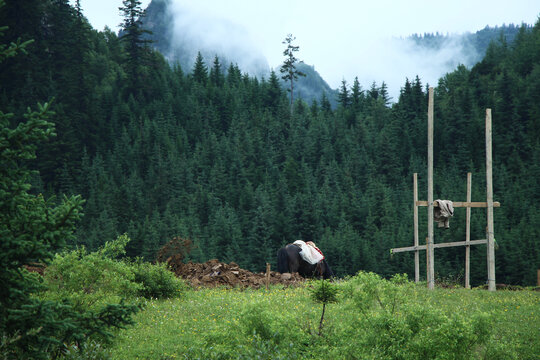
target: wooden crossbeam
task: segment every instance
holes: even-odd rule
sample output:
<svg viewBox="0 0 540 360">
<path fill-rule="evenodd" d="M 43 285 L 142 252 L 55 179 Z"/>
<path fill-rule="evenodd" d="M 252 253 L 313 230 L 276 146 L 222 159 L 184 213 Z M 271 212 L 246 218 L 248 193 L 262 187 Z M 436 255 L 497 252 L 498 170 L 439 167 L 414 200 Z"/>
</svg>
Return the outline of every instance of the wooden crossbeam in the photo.
<svg viewBox="0 0 540 360">
<path fill-rule="evenodd" d="M 457 201 L 453 202 L 453 207 L 456 208 L 460 207 L 475 208 L 484 208 L 488 207 L 487 202 L 464 202 Z M 428 206 L 428 201 L 418 200 L 420 201 L 416 201 L 416 206 Z M 493 202 L 493 207 L 500 207 L 500 202 Z M 438 202 L 434 200 L 434 207 L 438 207 Z"/>
<path fill-rule="evenodd" d="M 433 248 L 440 248 L 451 247 L 462 246 L 473 245 L 486 244 L 488 239 L 479 239 L 481 240 L 464 241 L 444 243 L 439 243 L 433 244 Z M 395 253 L 413 251 L 422 250 L 426 250 L 427 246 L 425 245 L 421 245 L 417 246 L 412 246 L 408 247 L 396 248 L 391 249 L 391 253 Z"/>
</svg>

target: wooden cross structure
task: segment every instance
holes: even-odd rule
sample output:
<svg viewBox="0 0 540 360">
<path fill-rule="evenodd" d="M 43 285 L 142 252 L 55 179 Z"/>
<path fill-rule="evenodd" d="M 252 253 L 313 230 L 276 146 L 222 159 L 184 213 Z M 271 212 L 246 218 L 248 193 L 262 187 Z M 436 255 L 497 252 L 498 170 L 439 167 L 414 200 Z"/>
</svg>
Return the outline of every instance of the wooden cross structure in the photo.
<svg viewBox="0 0 540 360">
<path fill-rule="evenodd" d="M 465 287 L 470 289 L 470 245 L 487 244 L 488 290 L 495 291 L 494 227 L 493 222 L 493 207 L 500 207 L 500 202 L 493 202 L 492 169 L 492 142 L 491 109 L 486 109 L 486 118 L 485 122 L 486 130 L 485 136 L 486 140 L 486 185 L 487 197 L 486 202 L 471 202 L 472 174 L 467 173 L 467 202 L 453 202 L 453 208 L 466 207 L 466 230 L 465 241 L 434 244 L 434 208 L 439 206 L 438 202 L 433 200 L 433 88 L 430 86 L 428 105 L 428 201 L 418 201 L 417 173 L 414 173 L 413 181 L 414 215 L 414 246 L 390 249 L 392 254 L 400 252 L 415 251 L 415 282 L 419 282 L 419 250 L 426 250 L 427 270 L 427 281 L 429 289 L 434 289 L 434 248 L 466 246 L 465 269 Z M 487 208 L 487 224 L 486 239 L 470 240 L 470 224 L 471 208 Z M 419 245 L 418 224 L 418 206 L 428 206 L 428 236 L 426 240 L 426 245 Z"/>
</svg>

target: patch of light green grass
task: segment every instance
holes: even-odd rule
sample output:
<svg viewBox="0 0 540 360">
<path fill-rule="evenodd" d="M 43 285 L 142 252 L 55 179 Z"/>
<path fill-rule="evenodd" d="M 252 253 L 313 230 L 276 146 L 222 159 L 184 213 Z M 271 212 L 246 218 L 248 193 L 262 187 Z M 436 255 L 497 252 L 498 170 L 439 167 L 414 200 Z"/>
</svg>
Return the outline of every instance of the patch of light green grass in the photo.
<svg viewBox="0 0 540 360">
<path fill-rule="evenodd" d="M 112 350 L 114 359 L 174 359 L 186 354 L 198 355 L 200 348 L 218 354 L 231 353 L 231 349 L 249 347 L 254 339 L 253 334 L 246 333 L 241 317 L 247 315 L 251 311 L 264 311 L 277 314 L 295 313 L 307 318 L 315 318 L 319 307 L 309 301 L 305 289 L 274 289 L 270 291 L 260 290 L 235 290 L 220 288 L 222 289 L 201 289 L 194 291 L 188 291 L 182 299 L 147 300 L 143 311 L 135 317 L 136 325 L 118 335 Z"/>
<path fill-rule="evenodd" d="M 432 291 L 420 291 L 422 300 L 434 304 L 448 313 L 459 312 L 467 316 L 479 312 L 484 312 L 490 314 L 493 322 L 491 343 L 487 346 L 507 347 L 511 353 L 515 353 L 519 359 L 537 359 L 540 352 L 540 295 L 538 291 L 525 290 L 515 291 L 501 290 L 494 292 L 483 290 L 467 290 L 459 287 L 458 289 L 436 289 Z"/>
<path fill-rule="evenodd" d="M 322 306 L 311 301 L 308 289 L 304 288 L 246 290 L 222 289 L 188 290 L 183 298 L 164 300 L 146 300 L 145 308 L 135 318 L 136 325 L 119 333 L 111 349 L 113 359 L 223 359 L 252 358 L 262 354 L 264 358 L 300 359 L 305 358 L 322 359 L 329 355 L 339 358 L 341 346 L 362 340 L 363 334 L 369 333 L 369 328 L 359 329 L 358 325 L 369 326 L 369 322 L 347 295 L 347 291 L 342 291 L 339 303 L 329 305 L 326 310 L 323 337 L 316 334 Z M 422 286 L 408 286 L 406 301 L 410 304 L 432 306 L 449 315 L 456 314 L 468 318 L 480 313 L 485 314 L 492 320 L 492 326 L 489 341 L 477 349 L 478 358 L 536 359 L 540 349 L 540 294 L 532 291 L 498 291 L 494 293 L 483 290 L 445 289 L 427 290 Z M 373 311 L 366 315 L 374 319 L 381 315 Z M 347 282 L 340 282 L 337 286 L 345 290 Z"/>
</svg>

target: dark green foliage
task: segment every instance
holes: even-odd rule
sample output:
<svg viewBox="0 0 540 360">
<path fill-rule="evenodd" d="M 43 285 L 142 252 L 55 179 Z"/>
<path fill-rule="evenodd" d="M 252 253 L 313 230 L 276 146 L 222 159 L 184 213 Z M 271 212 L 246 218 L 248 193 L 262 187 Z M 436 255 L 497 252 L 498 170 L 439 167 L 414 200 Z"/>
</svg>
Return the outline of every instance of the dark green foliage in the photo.
<svg viewBox="0 0 540 360">
<path fill-rule="evenodd" d="M 299 46 L 292 45 L 292 43 L 296 38 L 292 34 L 288 34 L 284 41 L 282 43 L 287 45 L 286 49 L 282 52 L 285 57 L 284 63 L 280 66 L 280 71 L 283 75 L 282 74 L 282 79 L 290 84 L 288 91 L 290 92 L 290 98 L 291 114 L 293 111 L 294 95 L 294 82 L 300 77 L 304 77 L 307 75 L 301 71 L 297 69 L 297 64 L 298 60 L 294 53 L 299 51 Z"/>
<path fill-rule="evenodd" d="M 274 72 L 266 80 L 251 77 L 234 64 L 224 64 L 216 57 L 211 65 L 201 59 L 190 70 L 168 65 L 161 55 L 138 43 L 142 58 L 138 65 L 139 86 L 129 73 L 128 38 L 106 31 L 93 31 L 76 10 L 61 2 L 44 2 L 10 2 L 0 17 L 10 25 L 9 42 L 36 29 L 16 22 L 10 14 L 28 14 L 33 23 L 47 24 L 49 12 L 54 11 L 54 31 L 48 39 L 37 35 L 26 60 L 10 58 L 0 64 L 1 108 L 19 115 L 30 100 L 57 98 L 56 137 L 37 149 L 41 160 L 31 165 L 41 173 L 30 180 L 45 195 L 83 194 L 85 215 L 70 244 L 83 245 L 93 252 L 107 241 L 127 232 L 132 240 L 126 247 L 127 256 L 154 260 L 159 247 L 175 236 L 193 239 L 194 247 L 186 260 L 205 261 L 213 257 L 235 262 L 252 271 L 264 271 L 266 261 L 275 269 L 276 249 L 298 238 L 316 242 L 339 277 L 363 269 L 388 277 L 397 272 L 414 273 L 412 254 L 389 255 L 389 248 L 412 245 L 412 173 L 419 173 L 420 199 L 425 198 L 427 90 L 419 78 L 405 80 L 399 98 L 390 100 L 385 83 L 360 84 L 357 79 L 344 81 L 339 106 L 333 106 L 336 93 L 328 91 L 305 104 L 297 97 L 291 108 Z M 473 201 L 485 200 L 484 117 L 487 106 L 493 109 L 494 196 L 503 206 L 495 210 L 497 282 L 527 285 L 535 283 L 540 256 L 537 224 L 540 214 L 536 207 L 523 206 L 539 196 L 540 81 L 539 24 L 519 30 L 513 41 L 493 42 L 482 61 L 470 69 L 461 65 L 438 81 L 435 93 L 435 197 L 465 200 L 467 171 L 473 172 Z M 449 278 L 462 272 L 465 249 L 444 249 L 437 252 L 436 270 L 441 278 Z M 436 232 L 437 242 L 464 240 L 465 209 L 457 209 L 449 230 Z M 485 283 L 485 246 L 472 248 L 472 286 Z M 472 209 L 472 239 L 485 239 L 485 210 Z M 293 85 L 298 91 L 301 81 L 317 81 L 312 68 L 297 62 L 298 69 L 311 75 Z M 76 29 L 78 51 L 62 29 Z M 427 219 L 420 208 L 420 230 L 425 232 Z M 17 125 L 22 119 L 12 115 L 7 122 Z M 69 67 L 64 58 L 77 59 Z M 45 48 L 55 49 L 44 55 Z"/>
<path fill-rule="evenodd" d="M 131 83 L 131 93 L 140 91 L 143 86 L 142 81 L 146 80 L 141 77 L 141 72 L 144 77 L 146 72 L 144 67 L 143 67 L 147 50 L 145 46 L 151 41 L 143 37 L 144 34 L 150 34 L 151 32 L 143 28 L 142 23 L 142 19 L 144 12 L 141 7 L 141 1 L 137 0 L 122 0 L 123 6 L 119 8 L 124 17 L 124 21 L 120 24 L 123 32 L 119 39 L 125 44 L 127 58 L 126 63 L 126 70 L 128 75 L 128 79 Z"/>
<path fill-rule="evenodd" d="M 108 305 L 96 312 L 85 310 L 80 312 L 67 301 L 50 301 L 38 299 L 37 294 L 43 290 L 42 281 L 37 274 L 31 274 L 24 267 L 28 265 L 47 264 L 55 252 L 73 238 L 74 225 L 80 216 L 83 202 L 80 196 L 63 197 L 62 201 L 56 201 L 53 196 L 46 201 L 42 194 L 33 194 L 29 181 L 38 174 L 27 169 L 29 162 L 35 158 L 38 145 L 56 134 L 54 124 L 48 121 L 53 114 L 48 102 L 34 110 L 29 107 L 22 117 L 0 111 L 0 239 L 0 334 L 2 341 L 0 349 L 3 358 L 46 359 L 59 356 L 67 344 L 82 343 L 93 337 L 106 340 L 112 336 L 109 328 L 121 328 L 131 323 L 131 315 L 137 311 L 136 307 L 122 304 Z M 16 42 L 8 47 L 0 47 L 0 62 L 30 43 Z M 0 0 L 0 12 L 5 3 Z M 52 4 L 66 5 L 60 1 Z"/>
<path fill-rule="evenodd" d="M 208 69 L 200 52 L 198 52 L 193 69 L 192 76 L 195 81 L 204 85 L 208 79 Z M 213 74 L 214 81 L 217 80 L 218 74 L 220 73 L 216 70 L 220 69 L 215 67 L 214 65 L 214 70 L 215 74 Z"/>
<path fill-rule="evenodd" d="M 63 343 L 55 335 L 68 332 L 71 324 L 62 320 L 58 313 L 64 310 L 69 312 L 70 308 L 57 303 L 41 302 L 30 295 L 40 289 L 40 280 L 23 269 L 23 265 L 35 263 L 44 263 L 50 260 L 54 250 L 65 244 L 66 240 L 72 237 L 74 222 L 78 219 L 82 204 L 81 196 L 65 197 L 61 203 L 55 206 L 52 200 L 45 200 L 41 194 L 33 195 L 28 192 L 32 188 L 28 183 L 31 172 L 23 165 L 35 157 L 36 144 L 54 134 L 52 124 L 46 120 L 51 114 L 48 104 L 38 106 L 38 111 L 29 110 L 25 115 L 26 121 L 22 122 L 14 129 L 9 128 L 9 120 L 13 115 L 0 113 L 0 234 L 2 240 L 0 244 L 0 331 L 2 336 L 11 337 L 16 340 L 8 346 L 8 353 L 45 357 L 39 353 L 50 347 L 55 348 Z"/>
</svg>

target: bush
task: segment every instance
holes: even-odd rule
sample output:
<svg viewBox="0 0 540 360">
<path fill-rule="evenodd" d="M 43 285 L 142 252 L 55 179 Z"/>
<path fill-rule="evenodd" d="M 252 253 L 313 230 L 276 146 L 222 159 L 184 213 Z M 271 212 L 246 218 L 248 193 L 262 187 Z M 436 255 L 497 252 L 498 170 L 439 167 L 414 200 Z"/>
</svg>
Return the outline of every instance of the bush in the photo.
<svg viewBox="0 0 540 360">
<path fill-rule="evenodd" d="M 253 335 L 264 341 L 272 341 L 277 344 L 278 344 L 285 335 L 282 331 L 285 327 L 280 325 L 279 319 L 277 318 L 275 313 L 270 312 L 264 304 L 257 303 L 246 307 L 241 316 L 241 325 L 245 334 L 249 336 Z"/>
<path fill-rule="evenodd" d="M 170 298 L 180 296 L 186 288 L 184 281 L 178 278 L 169 270 L 165 264 L 150 264 L 139 260 L 132 265 L 134 275 L 134 281 L 140 285 L 138 292 L 139 295 L 148 298 Z"/>
<path fill-rule="evenodd" d="M 126 235 L 121 235 L 115 240 L 107 243 L 96 252 L 88 253 L 84 247 L 79 249 L 56 255 L 51 264 L 45 271 L 45 282 L 49 290 L 46 297 L 56 299 L 69 299 L 79 308 L 83 309 L 92 308 L 97 305 L 103 304 L 106 300 L 135 297 L 143 286 L 135 282 L 135 274 L 131 265 L 114 258 L 122 254 L 129 239 Z"/>
<path fill-rule="evenodd" d="M 107 243 L 101 248 L 95 252 L 88 253 L 84 247 L 61 254 L 57 254 L 45 274 L 45 280 L 49 290 L 47 297 L 51 299 L 68 299 L 81 309 L 92 308 L 108 301 L 141 296 L 148 298 L 167 298 L 179 296 L 186 287 L 184 282 L 167 269 L 165 264 L 155 264 L 146 263 L 139 259 L 134 262 L 122 261 L 115 258 L 125 254 L 125 247 L 130 240 L 126 234 L 120 236 L 115 240 Z"/>
<path fill-rule="evenodd" d="M 349 354 L 362 354 L 367 358 L 390 359 L 472 359 L 475 349 L 489 341 L 490 319 L 487 314 L 480 313 L 467 318 L 460 313 L 447 314 L 427 303 L 418 303 L 412 299 L 412 286 L 401 274 L 388 281 L 372 273 L 360 273 L 349 282 L 348 295 L 352 297 L 355 308 L 359 309 L 362 315 L 356 324 L 358 341 L 347 345 Z"/>
</svg>

